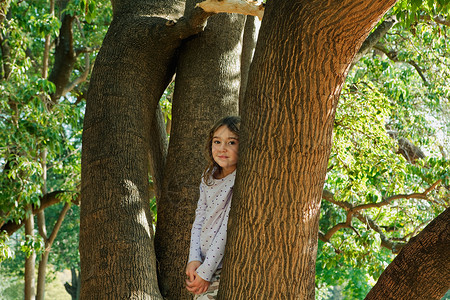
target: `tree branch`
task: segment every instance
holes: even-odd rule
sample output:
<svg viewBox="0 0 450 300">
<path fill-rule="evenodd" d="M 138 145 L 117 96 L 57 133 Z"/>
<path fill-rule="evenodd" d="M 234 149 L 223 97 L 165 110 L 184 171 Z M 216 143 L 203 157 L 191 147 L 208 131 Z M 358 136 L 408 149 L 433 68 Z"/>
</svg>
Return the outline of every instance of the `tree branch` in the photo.
<svg viewBox="0 0 450 300">
<path fill-rule="evenodd" d="M 381 246 L 382 246 L 390 250 L 394 253 L 398 253 L 400 250 L 406 243 L 400 243 L 394 242 L 387 237 L 379 226 L 370 218 L 358 212 L 354 214 L 356 218 L 357 218 L 363 223 L 371 229 L 378 233 L 380 237 L 381 242 Z"/>
<path fill-rule="evenodd" d="M 421 17 L 422 20 L 426 20 L 428 21 L 432 20 L 438 24 L 440 24 L 446 26 L 450 26 L 450 20 L 445 19 L 444 17 L 439 15 L 432 17 L 428 15 L 425 15 Z"/>
<path fill-rule="evenodd" d="M 264 4 L 253 1 L 237 0 L 207 0 L 197 4 L 196 6 L 201 8 L 207 12 L 216 13 L 237 13 L 247 15 L 255 16 L 262 20 L 264 13 Z"/>
<path fill-rule="evenodd" d="M 187 12 L 187 14 L 177 20 L 168 20 L 166 23 L 167 28 L 170 28 L 172 34 L 179 37 L 181 39 L 185 39 L 191 36 L 199 33 L 205 29 L 207 23 L 207 19 L 215 13 L 206 12 L 202 9 L 196 6 L 195 8 Z"/>
<path fill-rule="evenodd" d="M 434 16 L 433 19 L 436 23 L 447 26 L 450 26 L 450 20 L 448 20 L 441 16 Z"/>
<path fill-rule="evenodd" d="M 361 47 L 353 60 L 353 64 L 354 64 L 360 60 L 369 50 L 373 48 L 384 35 L 397 23 L 397 20 L 395 16 L 391 16 L 391 17 L 383 21 L 366 39 L 361 46 Z"/>
<path fill-rule="evenodd" d="M 53 192 L 43 195 L 40 200 L 41 205 L 37 208 L 33 208 L 32 210 L 32 214 L 35 215 L 46 208 L 50 206 L 60 202 L 62 200 L 57 196 L 59 195 L 68 192 L 66 191 L 53 191 Z M 19 223 L 12 221 L 7 222 L 0 227 L 0 231 L 6 231 L 8 235 L 10 235 L 19 229 L 24 225 L 24 220 L 20 220 Z"/>
<path fill-rule="evenodd" d="M 420 67 L 415 61 L 411 60 L 407 61 L 398 59 L 398 53 L 395 51 L 390 50 L 386 49 L 383 45 L 379 44 L 376 44 L 373 48 L 378 50 L 384 53 L 388 58 L 394 62 L 398 62 L 405 63 L 409 64 L 415 68 L 419 75 L 422 79 L 425 85 L 428 85 L 428 82 L 424 74 L 422 69 Z"/>
<path fill-rule="evenodd" d="M 63 18 L 61 25 L 59 36 L 57 40 L 55 51 L 55 59 L 53 68 L 49 76 L 49 80 L 55 84 L 56 88 L 55 92 L 51 96 L 51 101 L 54 103 L 62 96 L 66 86 L 70 80 L 70 76 L 73 70 L 76 60 L 76 59 L 73 47 L 73 34 L 72 25 L 75 18 L 67 14 Z"/>
<path fill-rule="evenodd" d="M 149 155 L 150 171 L 152 176 L 153 182 L 153 187 L 156 198 L 159 199 L 161 194 L 163 174 L 166 162 L 167 153 L 168 149 L 168 140 L 165 126 L 164 117 L 159 103 L 156 109 L 154 117 L 152 119 L 151 131 L 153 136 Z"/>
<path fill-rule="evenodd" d="M 389 204 L 394 200 L 401 199 L 422 199 L 427 200 L 427 194 L 431 191 L 436 188 L 437 185 L 441 183 L 441 180 L 438 180 L 432 185 L 423 192 L 422 193 L 402 194 L 392 196 L 382 200 L 381 202 L 375 203 L 371 203 L 359 205 L 350 209 L 354 212 L 357 212 L 366 209 L 385 206 Z"/>
<path fill-rule="evenodd" d="M 378 233 L 380 237 L 382 246 L 390 250 L 394 253 L 397 253 L 407 243 L 400 243 L 388 238 L 384 233 L 381 227 L 376 224 L 376 222 L 369 217 L 361 213 L 362 210 L 370 208 L 381 207 L 390 204 L 393 200 L 400 199 L 410 199 L 412 198 L 427 199 L 427 194 L 436 188 L 441 182 L 441 180 L 437 180 L 434 184 L 427 188 L 424 192 L 405 195 L 395 195 L 385 199 L 378 203 L 372 203 L 355 206 L 348 202 L 344 201 L 338 201 L 334 199 L 334 194 L 327 190 L 323 190 L 322 199 L 334 204 L 346 210 L 347 212 L 346 221 L 335 225 L 325 233 L 319 232 L 319 239 L 324 242 L 330 242 L 331 237 L 339 230 L 345 228 L 349 228 L 353 230 L 358 234 L 355 229 L 351 225 L 351 221 L 353 217 L 355 217 L 368 227 Z"/>
<path fill-rule="evenodd" d="M 61 226 L 66 214 L 69 209 L 71 205 L 71 203 L 66 202 L 58 217 L 58 219 L 55 225 L 54 226 L 49 238 L 48 239 L 46 242 L 46 247 L 49 251 L 51 247 L 51 246 L 56 238 L 58 232 Z"/>
<path fill-rule="evenodd" d="M 61 94 L 64 95 L 71 91 L 79 84 L 87 80 L 87 78 L 91 70 L 90 63 L 89 53 L 85 53 L 85 64 L 83 73 L 78 77 L 67 85 L 64 89 Z"/>
</svg>

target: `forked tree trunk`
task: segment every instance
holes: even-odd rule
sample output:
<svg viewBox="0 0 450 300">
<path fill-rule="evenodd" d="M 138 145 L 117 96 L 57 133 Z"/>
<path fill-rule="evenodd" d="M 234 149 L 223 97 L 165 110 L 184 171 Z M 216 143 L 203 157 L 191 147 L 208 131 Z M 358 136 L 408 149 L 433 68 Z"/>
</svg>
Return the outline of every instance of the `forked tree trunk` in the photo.
<svg viewBox="0 0 450 300">
<path fill-rule="evenodd" d="M 238 99 L 240 76 L 241 35 L 245 19 L 243 15 L 221 14 L 209 18 L 208 24 L 203 32 L 185 41 L 179 51 L 172 114 L 173 120 L 166 166 L 164 170 L 162 197 L 158 201 L 158 220 L 155 239 L 155 246 L 158 264 L 158 277 L 161 294 L 167 299 L 179 300 L 193 298 L 185 287 L 185 269 L 189 252 L 190 232 L 198 199 L 200 179 L 206 163 L 203 149 L 208 129 L 222 116 L 238 114 Z M 194 1 L 188 1 L 186 9 L 191 9 Z"/>
<path fill-rule="evenodd" d="M 242 138 L 235 190 L 230 215 L 225 261 L 218 299 L 314 299 L 314 282 L 320 200 L 331 146 L 331 138 L 337 101 L 349 67 L 362 42 L 386 11 L 394 4 L 396 0 L 360 1 L 347 0 L 339 1 L 293 1 L 275 0 L 267 3 L 251 68 L 243 108 Z"/>
<path fill-rule="evenodd" d="M 406 245 L 382 274 L 375 285 L 366 297 L 365 300 L 392 299 L 440 300 L 450 288 L 450 208 L 448 208 L 435 219 L 420 233 Z"/>
</svg>

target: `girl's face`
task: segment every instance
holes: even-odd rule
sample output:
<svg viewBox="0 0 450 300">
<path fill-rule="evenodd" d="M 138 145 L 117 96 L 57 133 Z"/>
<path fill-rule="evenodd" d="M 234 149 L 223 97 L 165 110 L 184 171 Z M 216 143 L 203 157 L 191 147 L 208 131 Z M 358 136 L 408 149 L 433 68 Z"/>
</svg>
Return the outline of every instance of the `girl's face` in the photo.
<svg viewBox="0 0 450 300">
<path fill-rule="evenodd" d="M 214 133 L 212 141 L 212 153 L 214 161 L 222 168 L 222 176 L 224 177 L 230 174 L 235 170 L 237 165 L 239 144 L 238 136 L 234 133 L 225 125 L 223 125 L 217 129 Z"/>
</svg>

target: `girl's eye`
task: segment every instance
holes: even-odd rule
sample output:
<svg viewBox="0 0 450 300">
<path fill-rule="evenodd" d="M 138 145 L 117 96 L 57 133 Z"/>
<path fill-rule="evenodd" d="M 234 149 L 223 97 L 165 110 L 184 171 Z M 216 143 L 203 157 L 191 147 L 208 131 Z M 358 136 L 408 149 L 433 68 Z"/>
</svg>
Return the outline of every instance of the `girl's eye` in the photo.
<svg viewBox="0 0 450 300">
<path fill-rule="evenodd" d="M 220 144 L 220 141 L 214 140 L 216 141 L 213 141 L 214 144 Z"/>
<path fill-rule="evenodd" d="M 236 142 L 234 141 L 230 141 L 229 144 L 232 145 L 236 144 Z"/>
</svg>

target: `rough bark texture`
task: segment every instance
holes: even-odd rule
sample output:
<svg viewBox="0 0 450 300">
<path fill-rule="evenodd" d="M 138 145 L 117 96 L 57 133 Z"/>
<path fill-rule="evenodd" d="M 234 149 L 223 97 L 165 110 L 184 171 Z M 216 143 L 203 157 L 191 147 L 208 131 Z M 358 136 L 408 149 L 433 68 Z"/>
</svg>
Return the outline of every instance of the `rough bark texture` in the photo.
<svg viewBox="0 0 450 300">
<path fill-rule="evenodd" d="M 82 168 L 82 193 L 80 239 L 81 277 L 81 299 L 160 299 L 156 277 L 156 269 L 149 206 L 148 176 L 149 172 L 150 126 L 160 97 L 173 73 L 173 64 L 171 63 L 181 39 L 180 34 L 171 34 L 177 30 L 177 25 L 167 26 L 167 20 L 156 14 L 160 13 L 167 17 L 178 18 L 181 14 L 178 8 L 183 6 L 181 2 L 171 1 L 114 1 L 113 5 L 114 9 L 114 17 L 97 59 L 91 79 L 87 100 L 83 137 Z"/>
<path fill-rule="evenodd" d="M 441 299 L 450 288 L 450 208 L 447 208 L 444 212 L 435 219 L 419 234 L 408 243 L 381 275 L 377 283 L 367 295 L 366 300 L 385 299 L 407 299 L 424 300 Z"/>
<path fill-rule="evenodd" d="M 250 73 L 241 116 L 243 117 L 239 164 L 228 229 L 228 237 L 224 268 L 218 299 L 314 299 L 314 281 L 320 200 L 331 146 L 331 137 L 337 101 L 350 64 L 368 33 L 387 10 L 396 1 L 291 1 L 275 0 L 267 4 Z"/>
<path fill-rule="evenodd" d="M 260 20 L 253 16 L 247 16 L 246 19 L 243 36 L 243 42 L 241 58 L 241 76 L 239 96 L 240 108 L 244 98 L 247 85 L 248 74 L 253 57 L 255 47 L 259 31 L 260 24 Z"/>
<path fill-rule="evenodd" d="M 208 129 L 222 116 L 238 114 L 238 100 L 240 72 L 241 39 L 245 16 L 232 14 L 220 14 L 209 18 L 207 26 L 203 32 L 185 41 L 179 51 L 172 114 L 173 118 L 167 162 L 164 173 L 162 196 L 158 201 L 158 220 L 155 239 L 155 246 L 158 264 L 158 277 L 161 294 L 168 299 L 191 299 L 192 295 L 187 292 L 184 281 L 186 277 L 185 270 L 189 252 L 190 232 L 198 199 L 200 179 L 206 163 L 203 150 Z M 188 7 L 194 4 L 188 2 Z"/>
</svg>

